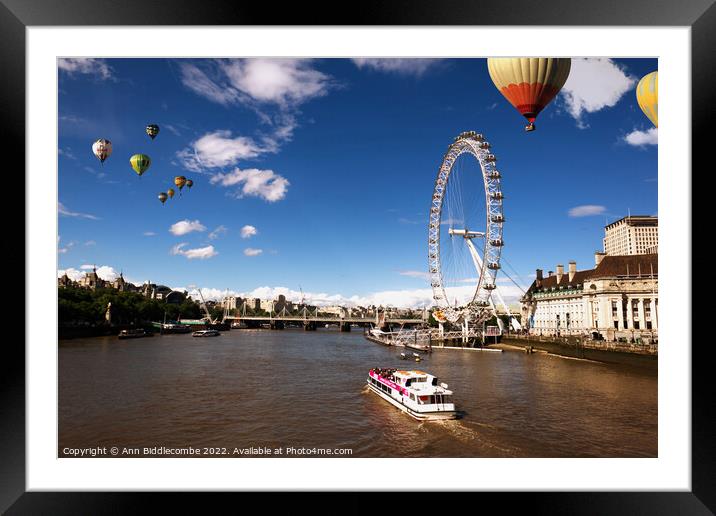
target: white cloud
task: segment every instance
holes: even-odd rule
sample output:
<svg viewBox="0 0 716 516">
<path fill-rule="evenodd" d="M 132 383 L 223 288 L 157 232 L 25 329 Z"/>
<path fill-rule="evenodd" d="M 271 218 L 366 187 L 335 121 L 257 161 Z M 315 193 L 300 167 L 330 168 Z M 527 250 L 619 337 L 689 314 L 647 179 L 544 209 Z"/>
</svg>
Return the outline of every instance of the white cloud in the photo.
<svg viewBox="0 0 716 516">
<path fill-rule="evenodd" d="M 94 246 L 96 245 L 96 241 L 92 240 L 89 240 L 84 243 L 85 246 Z"/>
<path fill-rule="evenodd" d="M 96 268 L 97 275 L 102 279 L 106 281 L 113 281 L 119 277 L 119 274 L 113 267 L 104 265 Z"/>
<path fill-rule="evenodd" d="M 176 236 L 184 235 L 194 231 L 201 232 L 205 231 L 206 227 L 199 222 L 199 220 L 189 221 L 188 219 L 177 222 L 170 227 L 169 231 Z"/>
<path fill-rule="evenodd" d="M 263 253 L 263 249 L 247 248 L 242 252 L 247 256 L 251 256 L 249 257 L 257 256 Z"/>
<path fill-rule="evenodd" d="M 156 233 L 151 231 L 147 231 L 143 233 L 143 236 L 148 236 L 148 237 L 152 236 L 156 236 Z"/>
<path fill-rule="evenodd" d="M 179 130 L 177 128 L 170 124 L 163 124 L 162 127 L 168 130 L 177 136 L 181 136 L 181 134 Z"/>
<path fill-rule="evenodd" d="M 65 157 L 66 158 L 70 159 L 75 160 L 77 159 L 69 147 L 65 149 L 58 149 L 58 154 Z"/>
<path fill-rule="evenodd" d="M 287 189 L 290 184 L 287 179 L 271 170 L 265 170 L 253 169 L 241 170 L 237 168 L 232 172 L 225 174 L 220 173 L 213 176 L 210 180 L 211 184 L 219 184 L 224 187 L 239 186 L 236 192 L 236 197 L 252 196 L 259 197 L 269 202 L 274 202 L 282 199 L 286 196 Z"/>
<path fill-rule="evenodd" d="M 633 146 L 642 147 L 648 145 L 658 145 L 658 132 L 657 128 L 651 128 L 646 131 L 635 130 L 625 136 L 624 141 L 628 144 Z"/>
<path fill-rule="evenodd" d="M 217 238 L 221 235 L 226 233 L 228 230 L 225 226 L 221 225 L 220 225 L 212 231 L 212 232 L 208 234 L 208 238 L 212 240 L 216 239 Z"/>
<path fill-rule="evenodd" d="M 312 60 L 298 59 L 255 58 L 224 61 L 222 68 L 232 86 L 255 101 L 275 103 L 284 106 L 297 105 L 313 98 L 322 96 L 326 94 L 330 85 L 330 77 L 310 67 Z"/>
<path fill-rule="evenodd" d="M 581 217 L 599 215 L 604 214 L 606 210 L 606 207 L 599 205 L 582 205 L 571 208 L 568 212 L 569 217 Z"/>
<path fill-rule="evenodd" d="M 104 265 L 96 268 L 97 275 L 102 279 L 106 281 L 113 281 L 119 277 L 119 274 L 113 267 Z M 96 265 L 88 264 L 84 264 L 79 267 L 83 271 L 90 271 L 94 269 Z M 84 277 L 84 273 L 82 273 L 82 277 Z"/>
<path fill-rule="evenodd" d="M 62 58 L 58 60 L 58 69 L 63 71 L 71 75 L 76 74 L 82 74 L 93 75 L 104 80 L 113 78 L 113 70 L 103 59 L 85 58 Z"/>
<path fill-rule="evenodd" d="M 64 247 L 58 247 L 58 253 L 63 254 L 67 253 L 75 244 L 75 242 L 70 242 Z M 59 246 L 61 238 L 59 235 L 57 240 L 58 246 Z"/>
<path fill-rule="evenodd" d="M 189 244 L 185 243 L 181 243 L 176 245 L 170 250 L 170 254 L 175 255 L 182 255 L 189 259 L 207 259 L 217 255 L 218 254 L 213 245 L 206 246 L 206 247 L 190 249 L 185 249 L 183 248 Z"/>
<path fill-rule="evenodd" d="M 588 127 L 583 118 L 584 113 L 593 113 L 608 107 L 613 107 L 622 97 L 626 93 L 632 90 L 637 78 L 628 74 L 625 70 L 609 58 L 572 58 L 570 74 L 560 94 L 570 115 L 576 120 L 580 128 Z"/>
<path fill-rule="evenodd" d="M 441 59 L 399 58 L 356 58 L 351 59 L 358 68 L 366 68 L 378 71 L 406 75 L 421 76 L 430 68 L 438 63 Z"/>
<path fill-rule="evenodd" d="M 257 229 L 253 226 L 251 225 L 246 225 L 241 228 L 241 238 L 245 239 L 254 236 L 258 233 Z"/>
<path fill-rule="evenodd" d="M 57 271 L 57 277 L 60 278 L 66 273 L 69 278 L 74 281 L 77 281 L 84 278 L 85 274 L 83 271 L 72 268 L 66 269 L 61 269 Z"/>
<path fill-rule="evenodd" d="M 239 136 L 233 137 L 230 131 L 219 130 L 206 134 L 176 155 L 187 170 L 202 172 L 206 169 L 235 166 L 242 160 L 253 159 L 265 154 L 278 152 L 282 143 L 291 140 L 298 123 L 296 116 L 299 105 L 311 99 L 327 94 L 332 85 L 332 78 L 313 68 L 311 59 L 252 58 L 248 59 L 226 59 L 203 62 L 201 67 L 190 63 L 180 64 L 181 82 L 196 93 L 214 102 L 227 106 L 242 104 L 254 111 L 262 124 L 269 127 L 269 131 L 260 131 L 255 137 Z"/>
<path fill-rule="evenodd" d="M 249 58 L 247 59 L 225 59 L 204 63 L 202 68 L 194 64 L 185 63 L 180 66 L 181 79 L 183 84 L 196 93 L 214 102 L 224 105 L 243 103 L 250 105 L 258 103 L 271 103 L 286 109 L 294 107 L 308 100 L 325 95 L 331 87 L 332 81 L 331 77 L 313 68 L 311 59 Z"/>
<path fill-rule="evenodd" d="M 406 271 L 399 271 L 399 274 L 403 276 L 407 276 L 417 278 L 425 279 L 429 279 L 429 273 L 424 271 L 418 271 L 408 270 Z"/>
<path fill-rule="evenodd" d="M 68 209 L 60 202 L 58 205 L 58 213 L 63 216 L 83 218 L 94 220 L 100 220 L 97 216 L 89 214 L 77 212 L 74 212 Z"/>
<path fill-rule="evenodd" d="M 208 168 L 218 168 L 235 165 L 241 160 L 246 160 L 256 158 L 268 152 L 275 152 L 273 145 L 265 147 L 255 142 L 252 138 L 241 136 L 233 137 L 230 130 L 218 130 L 206 134 L 190 144 L 190 147 L 177 152 L 177 157 L 181 160 L 182 164 L 186 169 L 197 172 L 201 172 Z"/>
<path fill-rule="evenodd" d="M 275 299 L 280 295 L 284 295 L 287 300 L 297 303 L 303 299 L 306 304 L 317 306 L 339 305 L 348 306 L 362 306 L 377 305 L 415 309 L 434 306 L 433 293 L 431 288 L 404 290 L 389 290 L 376 292 L 361 296 L 357 295 L 347 296 L 322 292 L 303 292 L 280 286 L 276 287 L 262 286 L 247 292 L 228 291 L 228 295 L 246 298 Z M 516 303 L 523 293 L 515 286 L 500 286 L 499 290 L 508 305 Z M 217 301 L 223 298 L 227 293 L 226 289 L 201 288 L 204 299 Z M 474 287 L 460 287 L 464 293 L 463 297 L 467 298 L 474 293 Z M 192 297 L 198 298 L 198 290 L 193 285 L 186 289 Z"/>
<path fill-rule="evenodd" d="M 184 63 L 180 66 L 181 80 L 183 84 L 196 93 L 214 102 L 224 105 L 235 103 L 239 100 L 238 92 L 227 85 L 225 81 L 221 82 L 221 78 L 213 79 L 209 78 L 206 73 L 193 64 L 188 63 Z"/>
</svg>

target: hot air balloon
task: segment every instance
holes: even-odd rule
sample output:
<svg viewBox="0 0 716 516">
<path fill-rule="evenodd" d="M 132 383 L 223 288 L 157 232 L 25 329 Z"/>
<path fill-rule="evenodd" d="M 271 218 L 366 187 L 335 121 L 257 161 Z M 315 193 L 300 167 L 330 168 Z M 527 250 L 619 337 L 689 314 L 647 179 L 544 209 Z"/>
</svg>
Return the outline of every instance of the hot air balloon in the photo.
<svg viewBox="0 0 716 516">
<path fill-rule="evenodd" d="M 152 140 L 156 137 L 159 132 L 159 126 L 155 124 L 150 124 L 146 126 L 146 133 L 149 135 Z"/>
<path fill-rule="evenodd" d="M 186 187 L 190 189 L 193 185 L 193 181 L 191 179 L 187 179 L 186 182 Z"/>
<path fill-rule="evenodd" d="M 176 176 L 174 179 L 174 183 L 179 189 L 181 191 L 185 184 L 186 184 L 187 180 L 184 176 Z"/>
<path fill-rule="evenodd" d="M 162 192 L 158 194 L 158 199 L 162 202 L 160 203 L 164 204 L 168 197 L 167 193 Z"/>
<path fill-rule="evenodd" d="M 173 198 L 175 192 L 171 187 L 169 190 L 168 188 L 167 195 L 170 197 L 168 198 Z"/>
<path fill-rule="evenodd" d="M 532 132 L 535 128 L 534 122 L 537 116 L 558 93 L 568 78 L 571 66 L 571 59 L 567 58 L 488 58 L 487 62 L 489 74 L 496 87 L 503 95 L 530 123 L 524 129 Z"/>
<path fill-rule="evenodd" d="M 134 154 L 130 159 L 130 163 L 133 169 L 140 177 L 149 167 L 151 163 L 151 160 L 149 156 L 142 154 Z"/>
<path fill-rule="evenodd" d="M 93 154 L 99 159 L 102 164 L 112 153 L 112 145 L 110 141 L 106 139 L 98 139 L 92 146 Z"/>
<path fill-rule="evenodd" d="M 654 71 L 643 77 L 639 82 L 636 89 L 637 102 L 644 113 L 654 125 L 658 129 L 658 72 Z"/>
</svg>

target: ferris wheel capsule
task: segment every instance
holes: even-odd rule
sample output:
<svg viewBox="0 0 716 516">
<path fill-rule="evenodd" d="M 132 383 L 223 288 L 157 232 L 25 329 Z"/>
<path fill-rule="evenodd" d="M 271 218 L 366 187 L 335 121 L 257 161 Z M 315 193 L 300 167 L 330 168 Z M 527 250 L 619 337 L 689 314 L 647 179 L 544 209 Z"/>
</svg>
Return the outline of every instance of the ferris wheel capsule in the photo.
<svg viewBox="0 0 716 516">
<path fill-rule="evenodd" d="M 489 155 L 485 156 L 485 160 L 488 162 L 492 162 L 492 163 L 496 162 L 497 159 L 495 155 L 493 154 L 487 154 Z"/>
</svg>

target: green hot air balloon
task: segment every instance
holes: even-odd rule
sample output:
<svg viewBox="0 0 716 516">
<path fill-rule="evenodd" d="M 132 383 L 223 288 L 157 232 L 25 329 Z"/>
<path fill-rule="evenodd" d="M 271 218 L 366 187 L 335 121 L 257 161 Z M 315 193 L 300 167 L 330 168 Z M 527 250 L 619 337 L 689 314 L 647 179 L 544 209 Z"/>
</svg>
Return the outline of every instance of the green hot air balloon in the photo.
<svg viewBox="0 0 716 516">
<path fill-rule="evenodd" d="M 149 135 L 152 140 L 158 135 L 159 131 L 159 126 L 155 124 L 150 124 L 146 126 L 146 131 L 147 135 Z"/>
<path fill-rule="evenodd" d="M 140 177 L 149 167 L 151 163 L 151 160 L 149 156 L 142 154 L 134 154 L 130 159 L 130 163 L 133 169 Z"/>
<path fill-rule="evenodd" d="M 193 185 L 193 181 L 191 179 L 187 179 L 186 182 L 185 186 L 190 189 Z"/>
</svg>

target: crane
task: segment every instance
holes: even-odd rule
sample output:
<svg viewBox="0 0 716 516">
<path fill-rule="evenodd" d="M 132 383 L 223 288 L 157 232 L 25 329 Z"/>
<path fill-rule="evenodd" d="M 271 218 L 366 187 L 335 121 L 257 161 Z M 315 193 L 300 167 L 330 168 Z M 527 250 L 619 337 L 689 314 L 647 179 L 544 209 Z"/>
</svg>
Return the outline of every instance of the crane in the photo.
<svg viewBox="0 0 716 516">
<path fill-rule="evenodd" d="M 206 314 L 206 318 L 208 322 L 209 323 L 213 325 L 214 321 L 212 321 L 210 313 L 203 297 L 203 295 L 201 290 L 200 288 L 198 289 L 202 302 L 202 307 L 203 307 Z"/>
<path fill-rule="evenodd" d="M 299 284 L 299 289 L 301 293 L 301 298 L 299 303 L 299 307 L 303 307 L 303 313 L 305 319 L 306 317 L 306 308 L 304 303 L 305 297 L 301 287 Z"/>
</svg>

